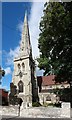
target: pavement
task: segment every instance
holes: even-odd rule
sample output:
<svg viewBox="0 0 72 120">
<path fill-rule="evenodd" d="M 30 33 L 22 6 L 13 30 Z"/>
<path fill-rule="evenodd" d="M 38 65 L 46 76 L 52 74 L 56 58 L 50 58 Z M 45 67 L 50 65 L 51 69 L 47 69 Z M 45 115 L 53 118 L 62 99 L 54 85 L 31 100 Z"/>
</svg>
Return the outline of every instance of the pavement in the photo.
<svg viewBox="0 0 72 120">
<path fill-rule="evenodd" d="M 13 117 L 9 116 L 2 116 L 2 119 L 0 120 L 43 120 L 41 119 L 46 120 L 72 120 L 72 118 L 24 118 L 17 116 L 11 116 Z"/>
<path fill-rule="evenodd" d="M 17 116 L 2 116 L 2 119 L 0 120 L 43 120 L 41 119 L 46 120 L 72 120 L 72 116 L 71 118 L 25 118 Z M 71 117 L 72 115 L 72 108 L 71 110 Z"/>
</svg>

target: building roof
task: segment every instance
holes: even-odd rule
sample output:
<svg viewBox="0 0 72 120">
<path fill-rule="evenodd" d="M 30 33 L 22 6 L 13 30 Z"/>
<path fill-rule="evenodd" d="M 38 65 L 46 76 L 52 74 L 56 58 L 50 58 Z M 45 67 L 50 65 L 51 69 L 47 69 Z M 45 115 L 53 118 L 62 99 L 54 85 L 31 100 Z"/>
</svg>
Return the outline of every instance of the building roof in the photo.
<svg viewBox="0 0 72 120">
<path fill-rule="evenodd" d="M 7 91 L 4 89 L 0 89 L 0 96 L 3 97 L 8 97 L 8 91 Z"/>
<path fill-rule="evenodd" d="M 50 75 L 48 76 L 39 76 L 37 77 L 38 85 L 38 86 L 43 85 L 41 86 L 46 86 L 50 85 L 61 84 L 59 83 L 55 83 L 55 79 L 54 81 L 55 75 Z M 67 83 L 66 81 L 65 83 Z"/>
<path fill-rule="evenodd" d="M 42 85 L 46 86 L 47 85 L 54 85 L 55 84 L 54 77 L 55 79 L 55 75 L 50 75 L 48 76 L 43 76 L 42 79 Z"/>
<path fill-rule="evenodd" d="M 55 83 L 54 79 L 55 75 L 50 75 L 48 76 L 39 76 L 37 77 L 38 85 L 42 84 L 42 86 L 52 85 L 56 84 Z"/>
</svg>

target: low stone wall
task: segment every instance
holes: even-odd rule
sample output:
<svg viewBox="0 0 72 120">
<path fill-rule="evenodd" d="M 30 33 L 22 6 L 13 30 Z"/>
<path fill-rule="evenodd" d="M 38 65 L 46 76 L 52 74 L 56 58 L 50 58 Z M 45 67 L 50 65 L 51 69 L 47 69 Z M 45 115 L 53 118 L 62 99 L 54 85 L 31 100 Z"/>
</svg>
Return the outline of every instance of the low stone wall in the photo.
<svg viewBox="0 0 72 120">
<path fill-rule="evenodd" d="M 61 115 L 61 109 L 59 108 L 53 108 L 41 107 L 37 107 L 39 108 L 35 107 L 33 108 L 29 108 L 21 110 L 20 116 L 23 117 L 27 117 L 40 118 L 55 118 L 56 116 L 58 119 Z"/>
<path fill-rule="evenodd" d="M 2 119 L 2 106 L 0 106 L 0 120 Z"/>
<path fill-rule="evenodd" d="M 65 107 L 64 104 L 62 108 L 50 107 L 31 107 L 25 108 L 21 107 L 20 112 L 20 117 L 25 117 L 29 118 L 27 117 L 34 118 L 70 118 L 70 108 L 63 108 Z M 0 112 L 2 115 L 13 116 L 18 116 L 19 111 L 19 107 L 17 106 L 6 106 L 8 107 L 5 106 L 1 107 L 0 105 Z"/>
<path fill-rule="evenodd" d="M 5 115 L 9 116 L 7 115 L 12 116 L 18 116 L 18 111 L 19 113 L 18 108 L 18 106 L 0 106 L 0 115 Z"/>
<path fill-rule="evenodd" d="M 23 117 L 27 117 L 40 118 L 70 118 L 70 113 L 69 109 L 64 110 L 64 111 L 63 113 L 63 108 L 47 107 L 37 107 L 39 108 L 35 107 L 33 108 L 29 108 L 21 110 L 20 116 Z M 68 111 L 67 112 L 67 110 L 68 110 Z"/>
<path fill-rule="evenodd" d="M 70 110 L 70 116 L 72 119 L 72 107 Z"/>
<path fill-rule="evenodd" d="M 66 117 L 70 117 L 70 107 L 71 107 L 69 102 L 63 102 L 61 105 L 61 116 L 63 117 L 68 116 Z"/>
</svg>

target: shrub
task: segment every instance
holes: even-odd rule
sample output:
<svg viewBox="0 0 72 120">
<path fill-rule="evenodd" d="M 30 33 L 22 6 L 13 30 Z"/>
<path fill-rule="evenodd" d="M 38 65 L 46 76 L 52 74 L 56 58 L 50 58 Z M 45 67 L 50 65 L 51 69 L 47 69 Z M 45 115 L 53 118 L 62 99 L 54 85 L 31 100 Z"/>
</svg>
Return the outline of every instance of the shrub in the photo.
<svg viewBox="0 0 72 120">
<path fill-rule="evenodd" d="M 34 107 L 38 107 L 42 105 L 38 102 L 33 102 L 32 105 Z"/>
<path fill-rule="evenodd" d="M 50 106 L 54 106 L 54 104 L 52 103 L 46 103 L 46 102 L 42 105 L 45 107 Z"/>
<path fill-rule="evenodd" d="M 47 107 L 48 105 L 49 104 L 45 102 L 43 105 L 43 107 Z"/>
<path fill-rule="evenodd" d="M 61 103 L 55 103 L 54 106 L 57 107 L 61 107 Z"/>
</svg>

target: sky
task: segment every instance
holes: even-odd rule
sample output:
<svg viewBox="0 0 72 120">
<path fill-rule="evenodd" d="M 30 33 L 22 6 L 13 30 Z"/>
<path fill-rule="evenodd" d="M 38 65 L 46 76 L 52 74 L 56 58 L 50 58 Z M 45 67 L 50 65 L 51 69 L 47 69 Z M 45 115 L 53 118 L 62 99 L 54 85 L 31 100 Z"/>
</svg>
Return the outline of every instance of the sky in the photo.
<svg viewBox="0 0 72 120">
<path fill-rule="evenodd" d="M 39 57 L 40 52 L 39 54 L 38 43 L 38 39 L 40 31 L 39 29 L 39 25 L 41 18 L 43 15 L 44 3 L 42 2 L 6 2 L 2 3 L 2 51 L 0 48 L 0 55 L 2 55 L 2 69 L 6 70 L 5 71 L 5 75 L 2 79 L 2 86 L 0 86 L 1 87 L 7 90 L 11 89 L 10 88 L 10 84 L 12 80 L 13 66 L 14 68 L 13 63 L 14 56 L 15 58 L 17 54 L 18 54 L 20 41 L 21 39 L 22 28 L 24 19 L 25 11 L 27 11 L 28 20 L 30 36 L 31 46 L 32 44 L 32 50 L 33 58 Z M 42 69 L 41 72 L 37 66 L 36 71 L 37 76 L 42 76 L 44 71 Z M 1 34 L 0 36 L 1 38 Z M 1 20 L 0 22 L 1 23 Z M 0 25 L 1 27 L 1 24 Z"/>
</svg>

